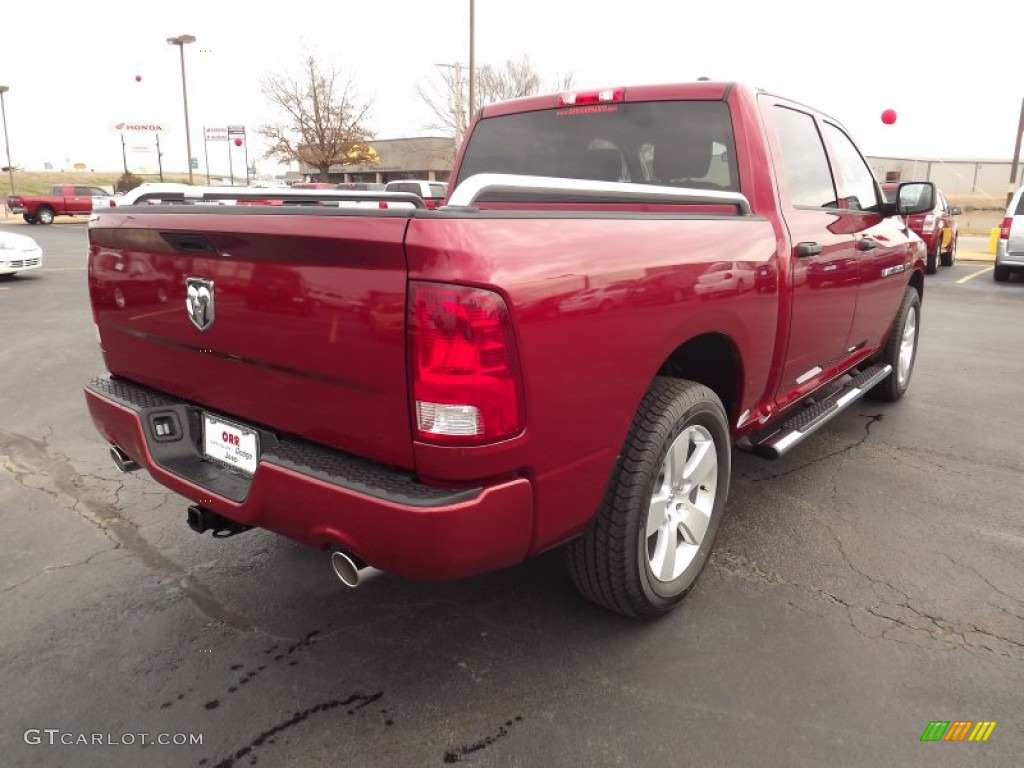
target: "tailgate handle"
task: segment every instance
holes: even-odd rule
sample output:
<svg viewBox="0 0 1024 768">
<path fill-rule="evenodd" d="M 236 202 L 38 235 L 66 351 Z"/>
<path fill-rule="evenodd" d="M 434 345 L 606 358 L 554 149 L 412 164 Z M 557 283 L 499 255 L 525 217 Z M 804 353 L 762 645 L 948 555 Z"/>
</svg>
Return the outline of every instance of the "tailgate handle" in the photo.
<svg viewBox="0 0 1024 768">
<path fill-rule="evenodd" d="M 163 238 L 178 250 L 191 253 L 216 253 L 217 249 L 205 236 L 197 234 L 165 232 L 161 234 Z"/>
</svg>

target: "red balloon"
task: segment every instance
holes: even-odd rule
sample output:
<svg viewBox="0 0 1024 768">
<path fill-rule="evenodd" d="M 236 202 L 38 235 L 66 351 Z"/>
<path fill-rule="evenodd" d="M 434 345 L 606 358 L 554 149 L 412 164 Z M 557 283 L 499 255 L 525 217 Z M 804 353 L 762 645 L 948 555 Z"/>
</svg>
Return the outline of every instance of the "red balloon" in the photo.
<svg viewBox="0 0 1024 768">
<path fill-rule="evenodd" d="M 242 143 L 242 139 L 238 138 L 235 138 L 234 141 L 235 146 L 241 146 L 243 142 Z"/>
<path fill-rule="evenodd" d="M 897 119 L 897 113 L 891 109 L 887 109 L 881 113 L 881 118 L 882 122 L 887 125 L 891 125 L 895 123 Z"/>
<path fill-rule="evenodd" d="M 142 78 L 141 75 L 136 75 L 135 78 L 136 82 L 141 82 Z"/>
</svg>

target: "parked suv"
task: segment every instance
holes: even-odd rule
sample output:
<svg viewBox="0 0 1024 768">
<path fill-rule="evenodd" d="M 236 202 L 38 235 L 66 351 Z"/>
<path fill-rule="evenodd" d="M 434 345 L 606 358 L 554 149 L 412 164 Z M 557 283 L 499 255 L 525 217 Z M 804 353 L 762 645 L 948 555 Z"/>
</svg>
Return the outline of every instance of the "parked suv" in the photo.
<svg viewBox="0 0 1024 768">
<path fill-rule="evenodd" d="M 1024 271 L 1024 186 L 1014 193 L 1008 206 L 1001 227 L 1000 239 L 997 246 L 996 259 L 993 274 L 995 281 L 1000 282 L 1008 280 L 1011 270 L 1017 270 Z"/>
<path fill-rule="evenodd" d="M 950 207 L 945 197 L 936 187 L 935 205 L 931 211 L 907 217 L 907 226 L 924 241 L 927 253 L 926 270 L 928 274 L 936 274 L 939 263 L 943 266 L 952 266 L 955 262 L 958 234 L 958 226 L 954 217 L 960 215 L 962 211 L 959 207 Z M 887 198 L 892 202 L 900 183 L 886 183 L 881 186 Z"/>
<path fill-rule="evenodd" d="M 447 195 L 448 183 L 424 180 L 408 179 L 388 182 L 385 187 L 386 192 L 403 192 L 415 194 L 421 197 L 428 208 L 432 209 L 441 205 Z"/>
</svg>

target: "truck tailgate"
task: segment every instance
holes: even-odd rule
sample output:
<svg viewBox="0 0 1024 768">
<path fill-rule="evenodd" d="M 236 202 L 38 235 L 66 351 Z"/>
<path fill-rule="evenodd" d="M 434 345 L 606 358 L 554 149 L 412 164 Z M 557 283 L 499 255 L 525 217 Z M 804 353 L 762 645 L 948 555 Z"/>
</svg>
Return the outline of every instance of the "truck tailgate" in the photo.
<svg viewBox="0 0 1024 768">
<path fill-rule="evenodd" d="M 111 373 L 194 402 L 224 417 L 298 436 L 395 466 L 412 467 L 405 355 L 405 300 L 407 272 L 403 243 L 408 217 L 395 211 L 369 216 L 290 212 L 286 214 L 250 213 L 251 209 L 203 213 L 104 213 L 90 225 L 89 288 L 107 367 Z"/>
</svg>

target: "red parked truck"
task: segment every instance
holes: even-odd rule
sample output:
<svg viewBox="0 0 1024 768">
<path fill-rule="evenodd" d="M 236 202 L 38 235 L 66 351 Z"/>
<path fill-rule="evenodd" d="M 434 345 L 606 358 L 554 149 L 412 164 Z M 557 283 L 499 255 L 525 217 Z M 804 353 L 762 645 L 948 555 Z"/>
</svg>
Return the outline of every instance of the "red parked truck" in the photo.
<svg viewBox="0 0 1024 768">
<path fill-rule="evenodd" d="M 587 597 L 612 610 L 644 619 L 664 614 L 688 592 L 708 558 L 727 500 L 733 444 L 770 458 L 788 451 L 864 394 L 889 401 L 902 397 L 911 377 L 920 326 L 924 265 L 919 239 L 908 236 L 899 217 L 931 208 L 934 186 L 923 182 L 891 204 L 840 123 L 804 106 L 742 85 L 702 82 L 558 94 L 489 105 L 479 112 L 458 154 L 447 204 L 435 210 L 333 208 L 328 197 L 318 206 L 153 207 L 104 210 L 90 226 L 90 292 L 108 375 L 89 382 L 84 393 L 93 419 L 121 469 L 145 467 L 156 480 L 191 500 L 189 525 L 225 536 L 256 525 L 328 551 L 339 577 L 355 585 L 364 565 L 415 579 L 452 579 L 504 567 L 564 545 L 573 581 Z M 110 261 L 120 256 L 175 276 L 171 304 L 121 308 L 109 299 Z M 266 298 L 258 275 L 273 271 L 276 295 Z M 707 273 L 724 272 L 711 291 Z"/>
<path fill-rule="evenodd" d="M 10 212 L 21 215 L 28 224 L 52 224 L 55 216 L 88 216 L 92 214 L 95 198 L 97 207 L 103 204 L 111 196 L 102 188 L 84 185 L 63 184 L 51 186 L 50 195 L 9 195 L 6 200 L 6 206 Z"/>
</svg>

